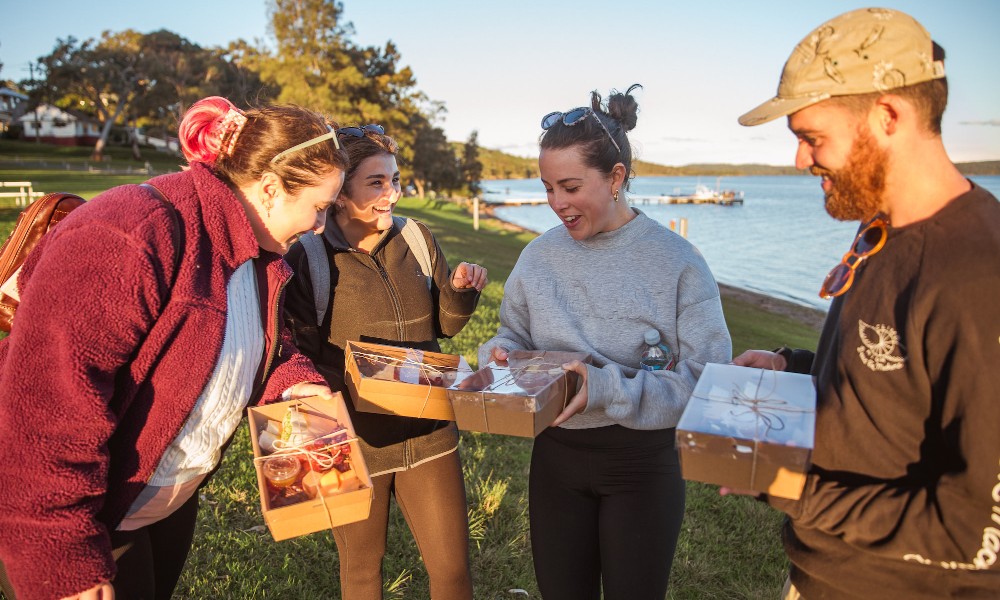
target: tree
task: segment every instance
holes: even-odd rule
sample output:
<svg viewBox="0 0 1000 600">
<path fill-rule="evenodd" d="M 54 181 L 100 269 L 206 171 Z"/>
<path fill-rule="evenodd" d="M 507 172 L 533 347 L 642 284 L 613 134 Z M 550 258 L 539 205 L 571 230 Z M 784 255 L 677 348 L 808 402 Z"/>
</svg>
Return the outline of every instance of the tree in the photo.
<svg viewBox="0 0 1000 600">
<path fill-rule="evenodd" d="M 470 194 L 476 197 L 481 191 L 481 182 L 483 171 L 483 166 L 479 158 L 478 131 L 474 130 L 465 144 L 463 148 L 461 167 L 462 176 Z"/>
<path fill-rule="evenodd" d="M 459 164 L 453 147 L 447 140 L 443 130 L 433 124 L 431 120 L 422 113 L 411 119 L 410 128 L 414 134 L 412 168 L 412 180 L 419 196 L 424 196 L 427 188 L 446 190 L 454 189 L 460 182 Z M 440 114 L 445 110 L 439 103 L 433 106 L 433 114 Z"/>
<path fill-rule="evenodd" d="M 93 158 L 100 161 L 113 124 L 125 119 L 133 102 L 155 84 L 151 74 L 151 65 L 142 47 L 143 36 L 131 29 L 117 33 L 103 32 L 100 42 L 90 39 L 78 45 L 74 37 L 58 41 L 53 53 L 41 58 L 40 62 L 46 74 L 46 85 L 49 95 L 54 98 L 79 97 L 93 110 L 102 126 L 100 137 L 93 151 Z"/>
<path fill-rule="evenodd" d="M 267 56 L 267 50 L 253 46 L 239 38 L 224 48 L 213 48 L 209 50 L 216 59 L 225 63 L 226 67 L 221 73 L 221 79 L 218 83 L 220 94 L 228 98 L 236 104 L 245 107 L 272 100 L 277 97 L 280 90 L 266 85 L 262 80 L 260 72 L 262 60 Z"/>
<path fill-rule="evenodd" d="M 355 66 L 346 51 L 347 36 L 354 32 L 350 24 L 341 24 L 342 3 L 328 0 L 272 0 L 270 32 L 275 41 L 276 55 L 261 58 L 260 71 L 263 79 L 280 87 L 279 101 L 296 103 L 333 115 L 347 114 L 350 108 L 350 93 L 363 82 L 364 76 Z"/>
<path fill-rule="evenodd" d="M 246 106 L 262 86 L 259 77 L 240 63 L 249 55 L 255 55 L 255 51 L 240 40 L 230 44 L 229 48 L 203 48 L 168 30 L 160 30 L 144 35 L 143 46 L 155 85 L 133 103 L 133 112 L 144 125 L 176 130 L 183 115 L 194 102 L 207 96 L 217 95 L 227 97 L 238 105 Z"/>
<path fill-rule="evenodd" d="M 415 156 L 416 131 L 412 124 L 422 113 L 420 107 L 427 99 L 414 88 L 416 83 L 411 68 L 400 66 L 400 54 L 391 40 L 383 47 L 357 45 L 350 39 L 354 32 L 353 25 L 342 20 L 343 6 L 341 2 L 330 0 L 273 0 L 271 11 L 271 33 L 275 39 L 276 54 L 259 60 L 262 80 L 281 89 L 277 100 L 304 105 L 329 115 L 341 124 L 353 125 L 375 123 L 381 124 L 398 143 L 400 168 L 404 178 L 412 176 L 411 170 Z"/>
</svg>

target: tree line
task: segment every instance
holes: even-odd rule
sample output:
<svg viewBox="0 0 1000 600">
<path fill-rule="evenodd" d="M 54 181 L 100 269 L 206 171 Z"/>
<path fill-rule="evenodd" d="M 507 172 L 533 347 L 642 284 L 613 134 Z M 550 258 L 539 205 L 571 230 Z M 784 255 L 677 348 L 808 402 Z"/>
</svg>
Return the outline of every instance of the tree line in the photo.
<svg viewBox="0 0 1000 600">
<path fill-rule="evenodd" d="M 402 64 L 399 51 L 390 40 L 383 46 L 364 46 L 353 41 L 354 25 L 343 20 L 343 2 L 327 0 L 270 0 L 268 7 L 273 50 L 261 44 L 238 39 L 223 47 L 202 47 L 167 29 L 144 34 L 133 30 L 105 31 L 98 40 L 57 39 L 54 50 L 32 66 L 32 79 L 19 83 L 34 104 L 47 103 L 92 116 L 100 123 L 100 137 L 93 151 L 95 161 L 101 159 L 113 128 L 122 127 L 131 141 L 136 159 L 140 158 L 138 131 L 165 137 L 174 133 L 186 109 L 196 100 L 211 95 L 225 96 L 242 108 L 269 102 L 300 104 L 327 115 L 342 125 L 380 124 L 400 143 L 399 162 L 404 181 L 411 183 L 422 196 L 428 189 L 446 193 L 465 188 L 475 194 L 482 174 L 476 131 L 457 152 L 437 124 L 447 111 L 442 103 L 433 101 L 417 88 L 413 70 Z"/>
</svg>

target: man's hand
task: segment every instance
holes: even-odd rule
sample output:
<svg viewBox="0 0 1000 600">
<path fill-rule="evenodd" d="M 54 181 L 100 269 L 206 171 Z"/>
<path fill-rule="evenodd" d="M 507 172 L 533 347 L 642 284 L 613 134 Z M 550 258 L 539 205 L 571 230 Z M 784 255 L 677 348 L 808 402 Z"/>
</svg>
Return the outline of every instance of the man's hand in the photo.
<svg viewBox="0 0 1000 600">
<path fill-rule="evenodd" d="M 781 355 L 774 352 L 762 350 L 748 350 L 731 360 L 733 365 L 750 367 L 780 371 L 784 371 L 788 366 L 785 358 Z"/>
</svg>

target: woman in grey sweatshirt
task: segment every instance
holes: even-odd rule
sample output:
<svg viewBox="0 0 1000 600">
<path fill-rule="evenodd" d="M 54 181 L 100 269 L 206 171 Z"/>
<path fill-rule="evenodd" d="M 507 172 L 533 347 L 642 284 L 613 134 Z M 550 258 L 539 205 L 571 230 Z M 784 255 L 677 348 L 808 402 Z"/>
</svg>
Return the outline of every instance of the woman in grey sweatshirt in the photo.
<svg viewBox="0 0 1000 600">
<path fill-rule="evenodd" d="M 529 509 L 534 566 L 540 590 L 545 599 L 599 599 L 602 585 L 605 599 L 662 599 L 666 593 L 670 569 L 684 508 L 684 486 L 674 445 L 675 427 L 705 362 L 729 362 L 732 350 L 717 285 L 702 255 L 688 242 L 630 206 L 623 194 L 632 171 L 632 155 L 626 133 L 636 125 L 637 107 L 631 88 L 625 93 L 612 93 L 604 110 L 599 93 L 592 94 L 592 106 L 548 114 L 542 122 L 540 169 L 550 206 L 563 222 L 526 246 L 505 286 L 498 334 L 479 349 L 480 363 L 504 359 L 512 349 L 589 352 L 593 364 L 574 362 L 564 367 L 579 373 L 584 384 L 553 424 L 534 440 L 529 485 Z M 678 359 L 674 370 L 647 371 L 640 368 L 645 332 L 654 328 Z"/>
</svg>

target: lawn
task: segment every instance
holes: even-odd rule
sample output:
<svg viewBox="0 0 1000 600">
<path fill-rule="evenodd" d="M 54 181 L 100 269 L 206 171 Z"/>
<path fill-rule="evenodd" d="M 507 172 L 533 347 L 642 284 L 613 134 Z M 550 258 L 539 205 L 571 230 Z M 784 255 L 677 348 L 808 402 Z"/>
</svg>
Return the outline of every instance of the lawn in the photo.
<svg viewBox="0 0 1000 600">
<path fill-rule="evenodd" d="M 337 551 L 328 531 L 275 543 L 262 523 L 247 428 L 242 426 L 217 475 L 202 491 L 202 504 L 194 547 L 175 596 L 183 598 L 339 598 Z M 778 596 L 787 566 L 779 541 L 780 514 L 749 498 L 719 497 L 717 487 L 689 482 L 687 510 L 671 577 L 670 599 L 772 599 Z M 470 548 L 476 599 L 524 598 L 510 590 L 523 589 L 533 598 L 539 598 L 532 570 L 528 534 L 526 486 L 531 440 L 464 432 L 460 448 L 464 466 L 472 541 Z M 491 280 L 475 316 L 459 336 L 442 342 L 445 352 L 465 355 L 474 364 L 476 347 L 495 333 L 504 283 L 523 246 L 535 236 L 508 228 L 500 222 L 484 217 L 480 231 L 474 231 L 467 210 L 454 204 L 432 204 L 413 198 L 402 200 L 397 212 L 423 220 L 435 233 L 452 265 L 463 259 L 487 266 Z M 724 298 L 724 308 L 737 353 L 749 347 L 773 348 L 785 344 L 814 348 L 818 331 L 791 319 L 766 313 L 749 304 Z M 385 568 L 385 598 L 427 598 L 427 579 L 418 552 L 398 509 L 393 511 Z M 0 158 L 0 180 L 31 179 L 41 191 L 72 191 L 88 197 L 112 184 L 143 181 L 143 176 L 107 176 L 40 168 L 22 169 Z M 5 238 L 19 211 L 0 208 L 0 234 Z"/>
</svg>

